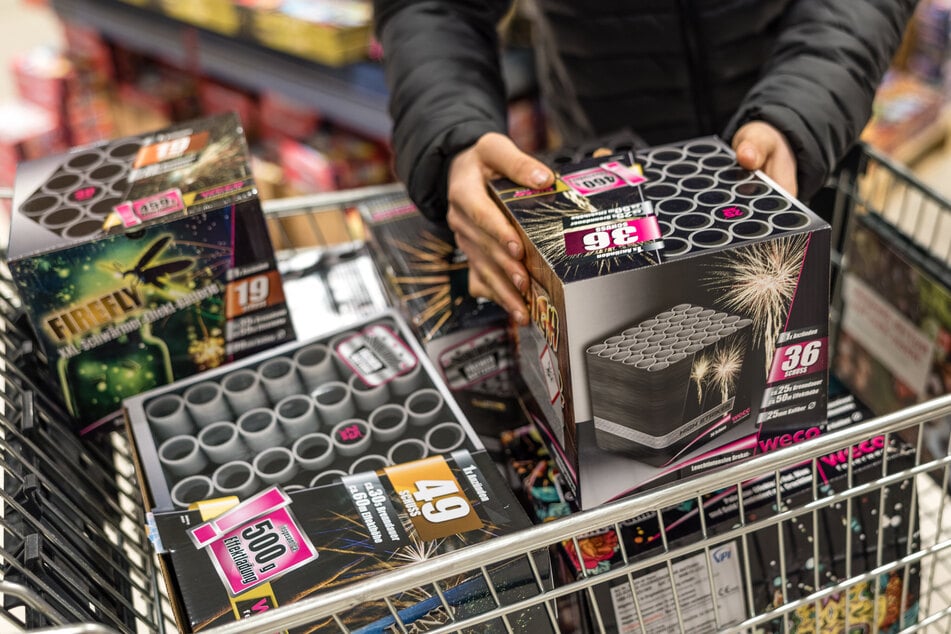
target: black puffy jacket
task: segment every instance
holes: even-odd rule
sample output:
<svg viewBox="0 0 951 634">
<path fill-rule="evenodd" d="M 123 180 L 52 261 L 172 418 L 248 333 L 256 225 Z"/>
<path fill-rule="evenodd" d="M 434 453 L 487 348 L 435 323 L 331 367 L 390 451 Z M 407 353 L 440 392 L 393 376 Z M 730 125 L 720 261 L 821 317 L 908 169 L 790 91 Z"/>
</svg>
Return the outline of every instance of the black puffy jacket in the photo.
<svg viewBox="0 0 951 634">
<path fill-rule="evenodd" d="M 539 50 L 539 77 L 549 114 L 568 145 L 628 127 L 653 144 L 718 133 L 728 140 L 742 123 L 755 119 L 767 121 L 783 132 L 797 155 L 799 197 L 809 198 L 858 136 L 870 115 L 874 92 L 897 47 L 916 0 L 567 0 L 535 0 L 535 33 Z M 510 0 L 374 0 L 376 28 L 384 49 L 397 173 L 418 206 L 431 218 L 441 218 L 446 212 L 446 180 L 449 160 L 488 131 L 506 131 L 504 88 L 500 75 L 496 25 L 509 8 Z"/>
</svg>

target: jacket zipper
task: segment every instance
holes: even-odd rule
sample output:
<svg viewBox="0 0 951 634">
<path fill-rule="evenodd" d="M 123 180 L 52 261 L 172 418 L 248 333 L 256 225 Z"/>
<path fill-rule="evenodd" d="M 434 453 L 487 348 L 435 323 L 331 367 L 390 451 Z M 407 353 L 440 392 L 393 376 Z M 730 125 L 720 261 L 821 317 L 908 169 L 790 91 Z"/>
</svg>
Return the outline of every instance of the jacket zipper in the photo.
<svg viewBox="0 0 951 634">
<path fill-rule="evenodd" d="M 717 132 L 714 128 L 714 120 L 712 98 L 703 61 L 700 56 L 701 46 L 701 39 L 696 14 L 695 4 L 693 0 L 678 0 L 686 56 L 687 66 L 690 82 L 691 96 L 694 102 L 694 111 L 696 121 L 700 134 L 713 134 Z"/>
</svg>

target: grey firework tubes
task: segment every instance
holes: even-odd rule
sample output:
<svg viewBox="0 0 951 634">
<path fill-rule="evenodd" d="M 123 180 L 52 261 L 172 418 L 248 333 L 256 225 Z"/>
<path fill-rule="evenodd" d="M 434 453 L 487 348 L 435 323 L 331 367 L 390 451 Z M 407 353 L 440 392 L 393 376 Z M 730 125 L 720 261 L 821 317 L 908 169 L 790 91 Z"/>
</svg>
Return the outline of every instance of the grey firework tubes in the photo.
<svg viewBox="0 0 951 634">
<path fill-rule="evenodd" d="M 174 394 L 166 394 L 152 400 L 146 405 L 145 412 L 152 433 L 158 440 L 164 440 L 177 435 L 190 434 L 195 430 L 195 426 L 185 406 L 185 401 L 181 396 Z"/>
<path fill-rule="evenodd" d="M 212 498 L 215 496 L 215 488 L 211 478 L 205 475 L 197 474 L 185 478 L 174 485 L 171 491 L 171 497 L 174 504 L 181 508 L 186 508 L 195 503 Z"/>
<path fill-rule="evenodd" d="M 257 408 L 244 413 L 237 419 L 237 427 L 242 440 L 254 452 L 259 452 L 272 447 L 282 445 L 286 442 L 286 436 L 279 423 L 274 411 L 267 408 Z"/>
<path fill-rule="evenodd" d="M 607 343 L 617 341 L 618 335 L 611 335 L 587 348 L 588 377 L 598 442 L 604 449 L 639 452 L 638 443 L 655 444 L 651 449 L 684 444 L 685 438 L 672 432 L 726 401 L 738 378 L 746 348 L 744 335 L 753 321 L 719 311 L 689 304 L 680 304 L 621 331 L 622 341 L 614 347 Z M 664 460 L 663 452 L 655 459 Z M 628 433 L 618 427 L 628 427 Z"/>
<path fill-rule="evenodd" d="M 228 462 L 247 458 L 250 452 L 247 446 L 241 437 L 236 424 L 228 421 L 222 421 L 210 425 L 202 429 L 197 437 L 199 445 L 210 461 L 216 464 L 223 464 Z"/>
<path fill-rule="evenodd" d="M 158 450 L 159 460 L 166 472 L 175 478 L 180 478 L 197 474 L 203 470 L 208 464 L 208 458 L 202 451 L 196 438 L 190 435 L 179 435 L 168 439 L 161 444 Z"/>
<path fill-rule="evenodd" d="M 220 385 L 211 381 L 205 381 L 188 388 L 183 395 L 185 405 L 192 419 L 200 428 L 215 422 L 233 420 L 233 414 L 227 402 Z"/>
<path fill-rule="evenodd" d="M 255 457 L 252 464 L 256 477 L 266 485 L 287 483 L 292 480 L 298 471 L 299 465 L 290 449 L 282 446 L 275 446 L 264 450 Z"/>
<path fill-rule="evenodd" d="M 318 432 L 320 426 L 320 422 L 313 399 L 304 394 L 293 394 L 281 400 L 274 408 L 277 419 L 287 439 L 293 441 L 310 433 Z"/>
<path fill-rule="evenodd" d="M 270 402 L 275 404 L 289 396 L 302 393 L 304 389 L 304 385 L 297 373 L 295 363 L 286 357 L 275 357 L 261 364 L 257 370 L 262 384 Z"/>
<path fill-rule="evenodd" d="M 267 394 L 261 381 L 260 373 L 250 369 L 240 369 L 228 374 L 221 382 L 223 392 L 232 410 L 236 412 L 244 412 L 251 409 L 267 407 L 269 403 Z"/>
<path fill-rule="evenodd" d="M 241 499 L 249 497 L 259 490 L 261 483 L 256 475 L 252 465 L 245 461 L 231 461 L 220 466 L 213 472 L 212 479 L 215 489 L 221 496 L 233 495 Z"/>
</svg>

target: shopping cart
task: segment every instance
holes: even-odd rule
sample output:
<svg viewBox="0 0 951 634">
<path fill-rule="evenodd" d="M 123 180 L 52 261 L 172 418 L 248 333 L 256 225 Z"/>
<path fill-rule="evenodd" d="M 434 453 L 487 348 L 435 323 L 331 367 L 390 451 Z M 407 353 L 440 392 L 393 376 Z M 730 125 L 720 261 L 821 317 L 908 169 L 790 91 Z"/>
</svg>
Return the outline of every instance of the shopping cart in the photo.
<svg viewBox="0 0 951 634">
<path fill-rule="evenodd" d="M 951 446 L 935 447 L 933 422 L 951 415 L 951 394 L 692 479 L 379 575 L 364 583 L 319 595 L 208 631 L 220 634 L 243 632 L 271 633 L 314 623 L 336 624 L 344 632 L 347 611 L 365 602 L 383 600 L 395 619 L 394 632 L 416 632 L 420 623 L 402 624 L 393 597 L 411 590 L 438 599 L 446 616 L 453 613 L 437 581 L 462 575 L 490 578 L 493 563 L 522 558 L 534 570 L 536 590 L 530 598 L 498 607 L 476 617 L 433 625 L 429 631 L 519 631 L 518 613 L 539 605 L 555 632 L 577 632 L 579 612 L 600 632 L 617 620 L 623 632 L 766 631 L 860 631 L 869 624 L 891 623 L 894 631 L 951 631 L 951 508 L 947 504 L 951 472 Z M 127 439 L 115 431 L 97 445 L 77 441 L 65 426 L 65 415 L 41 371 L 8 275 L 0 277 L 0 378 L 4 384 L 0 404 L 0 466 L 3 475 L 0 560 L 0 631 L 89 632 L 144 632 L 177 630 L 150 547 Z M 848 241 L 848 216 L 872 211 L 901 222 L 931 248 L 940 248 L 944 227 L 951 229 L 951 204 L 878 154 L 862 146 L 852 156 L 822 199 L 839 253 Z M 572 551 L 580 562 L 588 535 L 623 534 L 636 524 L 658 528 L 650 549 L 634 552 L 621 540 L 618 562 L 597 574 L 585 572 L 553 588 L 536 567 L 533 555 Z M 272 218 L 350 208 L 397 190 L 385 188 L 282 201 L 268 210 Z M 765 539 L 775 545 L 774 586 L 766 603 L 754 585 L 757 550 Z M 741 598 L 739 611 L 712 597 L 726 588 L 715 567 L 725 552 L 736 559 L 737 581 L 728 591 Z M 824 458 L 839 455 L 846 476 L 832 493 L 823 484 Z M 696 529 L 689 539 L 668 539 L 671 511 L 689 515 Z M 870 472 L 861 455 L 871 439 L 880 446 L 903 445 L 904 453 L 885 453 Z M 737 492 L 735 515 L 727 523 L 712 516 L 710 502 Z M 804 496 L 786 497 L 783 485 L 792 469 L 809 476 Z M 745 492 L 755 487 L 772 492 L 762 512 L 747 512 Z M 831 542 L 840 553 L 834 576 L 818 564 Z M 898 538 L 884 544 L 885 523 Z M 908 505 L 893 510 L 896 491 Z M 823 519 L 832 511 L 843 521 L 831 524 Z M 896 581 L 898 598 L 884 580 Z"/>
</svg>

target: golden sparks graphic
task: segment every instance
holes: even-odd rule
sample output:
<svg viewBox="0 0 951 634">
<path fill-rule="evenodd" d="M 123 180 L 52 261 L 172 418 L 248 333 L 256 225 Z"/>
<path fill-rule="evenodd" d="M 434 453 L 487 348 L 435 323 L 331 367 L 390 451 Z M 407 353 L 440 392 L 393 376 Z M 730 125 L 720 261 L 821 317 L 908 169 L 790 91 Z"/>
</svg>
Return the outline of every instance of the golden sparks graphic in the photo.
<svg viewBox="0 0 951 634">
<path fill-rule="evenodd" d="M 711 368 L 711 360 L 705 355 L 700 355 L 694 361 L 691 370 L 690 379 L 696 383 L 697 388 L 698 404 L 702 404 L 703 394 L 703 385 L 707 375 Z"/>
<path fill-rule="evenodd" d="M 726 401 L 742 368 L 744 346 L 737 340 L 728 345 L 719 347 L 714 354 L 711 381 L 721 390 L 721 403 Z"/>
<path fill-rule="evenodd" d="M 705 283 L 722 292 L 720 303 L 731 311 L 743 313 L 752 319 L 754 336 L 765 348 L 765 372 L 769 372 L 777 338 L 783 326 L 790 303 L 795 293 L 808 239 L 804 234 L 781 238 L 736 249 L 719 257 Z"/>
</svg>

